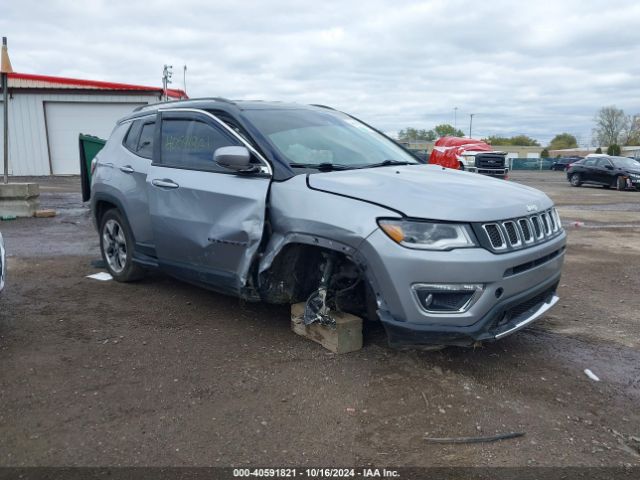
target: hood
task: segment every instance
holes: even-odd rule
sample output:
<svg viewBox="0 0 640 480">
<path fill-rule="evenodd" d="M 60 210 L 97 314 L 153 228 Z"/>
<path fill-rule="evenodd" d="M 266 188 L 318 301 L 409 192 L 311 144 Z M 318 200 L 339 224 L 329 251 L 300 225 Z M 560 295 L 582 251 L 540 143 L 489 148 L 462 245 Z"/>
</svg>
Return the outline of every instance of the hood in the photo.
<svg viewBox="0 0 640 480">
<path fill-rule="evenodd" d="M 469 222 L 483 222 L 523 216 L 552 207 L 553 202 L 541 191 L 505 180 L 495 179 L 473 173 L 448 169 L 433 165 L 417 165 L 415 166 L 383 167 L 312 174 L 308 178 L 308 187 L 327 192 L 351 197 L 390 208 L 410 217 L 427 219 Z"/>
</svg>

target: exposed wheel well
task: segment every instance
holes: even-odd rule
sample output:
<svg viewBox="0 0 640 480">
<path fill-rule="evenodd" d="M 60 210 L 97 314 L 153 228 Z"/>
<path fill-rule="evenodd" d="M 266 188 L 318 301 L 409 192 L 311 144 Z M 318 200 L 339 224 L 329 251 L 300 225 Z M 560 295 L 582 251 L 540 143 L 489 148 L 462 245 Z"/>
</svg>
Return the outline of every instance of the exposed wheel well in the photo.
<svg viewBox="0 0 640 480">
<path fill-rule="evenodd" d="M 369 303 L 374 302 L 373 312 L 375 312 L 375 299 L 362 268 L 351 258 L 343 253 L 318 246 L 304 244 L 292 243 L 284 247 L 274 259 L 270 267 L 259 275 L 258 282 L 258 289 L 262 300 L 272 303 L 291 304 L 306 301 L 312 293 L 318 289 L 325 264 L 329 256 L 333 257 L 335 266 L 331 278 L 330 289 L 333 293 L 336 307 L 340 310 L 364 317 L 371 316 L 371 307 Z"/>
</svg>

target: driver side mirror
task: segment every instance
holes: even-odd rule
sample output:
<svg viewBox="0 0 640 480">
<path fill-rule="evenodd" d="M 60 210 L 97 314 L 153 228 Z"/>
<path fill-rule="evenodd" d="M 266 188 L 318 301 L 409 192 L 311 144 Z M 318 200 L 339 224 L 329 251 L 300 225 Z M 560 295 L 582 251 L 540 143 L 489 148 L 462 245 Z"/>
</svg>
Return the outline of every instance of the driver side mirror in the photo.
<svg viewBox="0 0 640 480">
<path fill-rule="evenodd" d="M 221 147 L 215 150 L 213 157 L 214 162 L 223 167 L 237 171 L 245 171 L 251 169 L 250 156 L 250 152 L 245 146 L 228 146 L 226 147 Z"/>
</svg>

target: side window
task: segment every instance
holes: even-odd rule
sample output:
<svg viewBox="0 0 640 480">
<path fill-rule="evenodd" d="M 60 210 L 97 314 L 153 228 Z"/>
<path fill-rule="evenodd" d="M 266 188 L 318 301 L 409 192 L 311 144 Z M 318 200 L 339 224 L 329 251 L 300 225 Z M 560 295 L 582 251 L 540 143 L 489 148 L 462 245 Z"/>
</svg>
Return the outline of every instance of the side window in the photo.
<svg viewBox="0 0 640 480">
<path fill-rule="evenodd" d="M 606 159 L 605 159 L 601 158 L 603 159 L 598 159 L 596 165 L 603 168 L 610 164 L 610 162 Z"/>
<path fill-rule="evenodd" d="M 591 167 L 595 165 L 595 159 L 586 159 L 584 162 L 584 166 Z"/>
<path fill-rule="evenodd" d="M 136 151 L 138 155 L 148 159 L 152 158 L 153 150 L 153 140 L 155 128 L 155 122 L 152 122 L 143 124 Z"/>
<path fill-rule="evenodd" d="M 132 122 L 127 133 L 123 143 L 126 148 L 135 154 L 142 123 L 141 119 L 136 121 Z"/>
<path fill-rule="evenodd" d="M 221 171 L 229 171 L 213 162 L 213 155 L 216 149 L 221 147 L 238 145 L 239 143 L 227 133 L 203 121 L 185 118 L 167 118 L 162 121 L 161 142 L 161 163 L 165 165 L 191 169 Z"/>
</svg>

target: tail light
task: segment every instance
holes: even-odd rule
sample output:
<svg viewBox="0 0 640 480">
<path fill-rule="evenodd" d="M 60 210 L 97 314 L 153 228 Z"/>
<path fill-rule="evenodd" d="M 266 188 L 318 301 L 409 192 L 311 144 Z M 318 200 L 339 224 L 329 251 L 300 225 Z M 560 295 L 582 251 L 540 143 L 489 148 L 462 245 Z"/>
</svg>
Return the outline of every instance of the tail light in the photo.
<svg viewBox="0 0 640 480">
<path fill-rule="evenodd" d="M 91 162 L 90 171 L 91 169 L 91 176 L 93 177 L 97 164 L 97 158 L 94 158 Z"/>
</svg>

